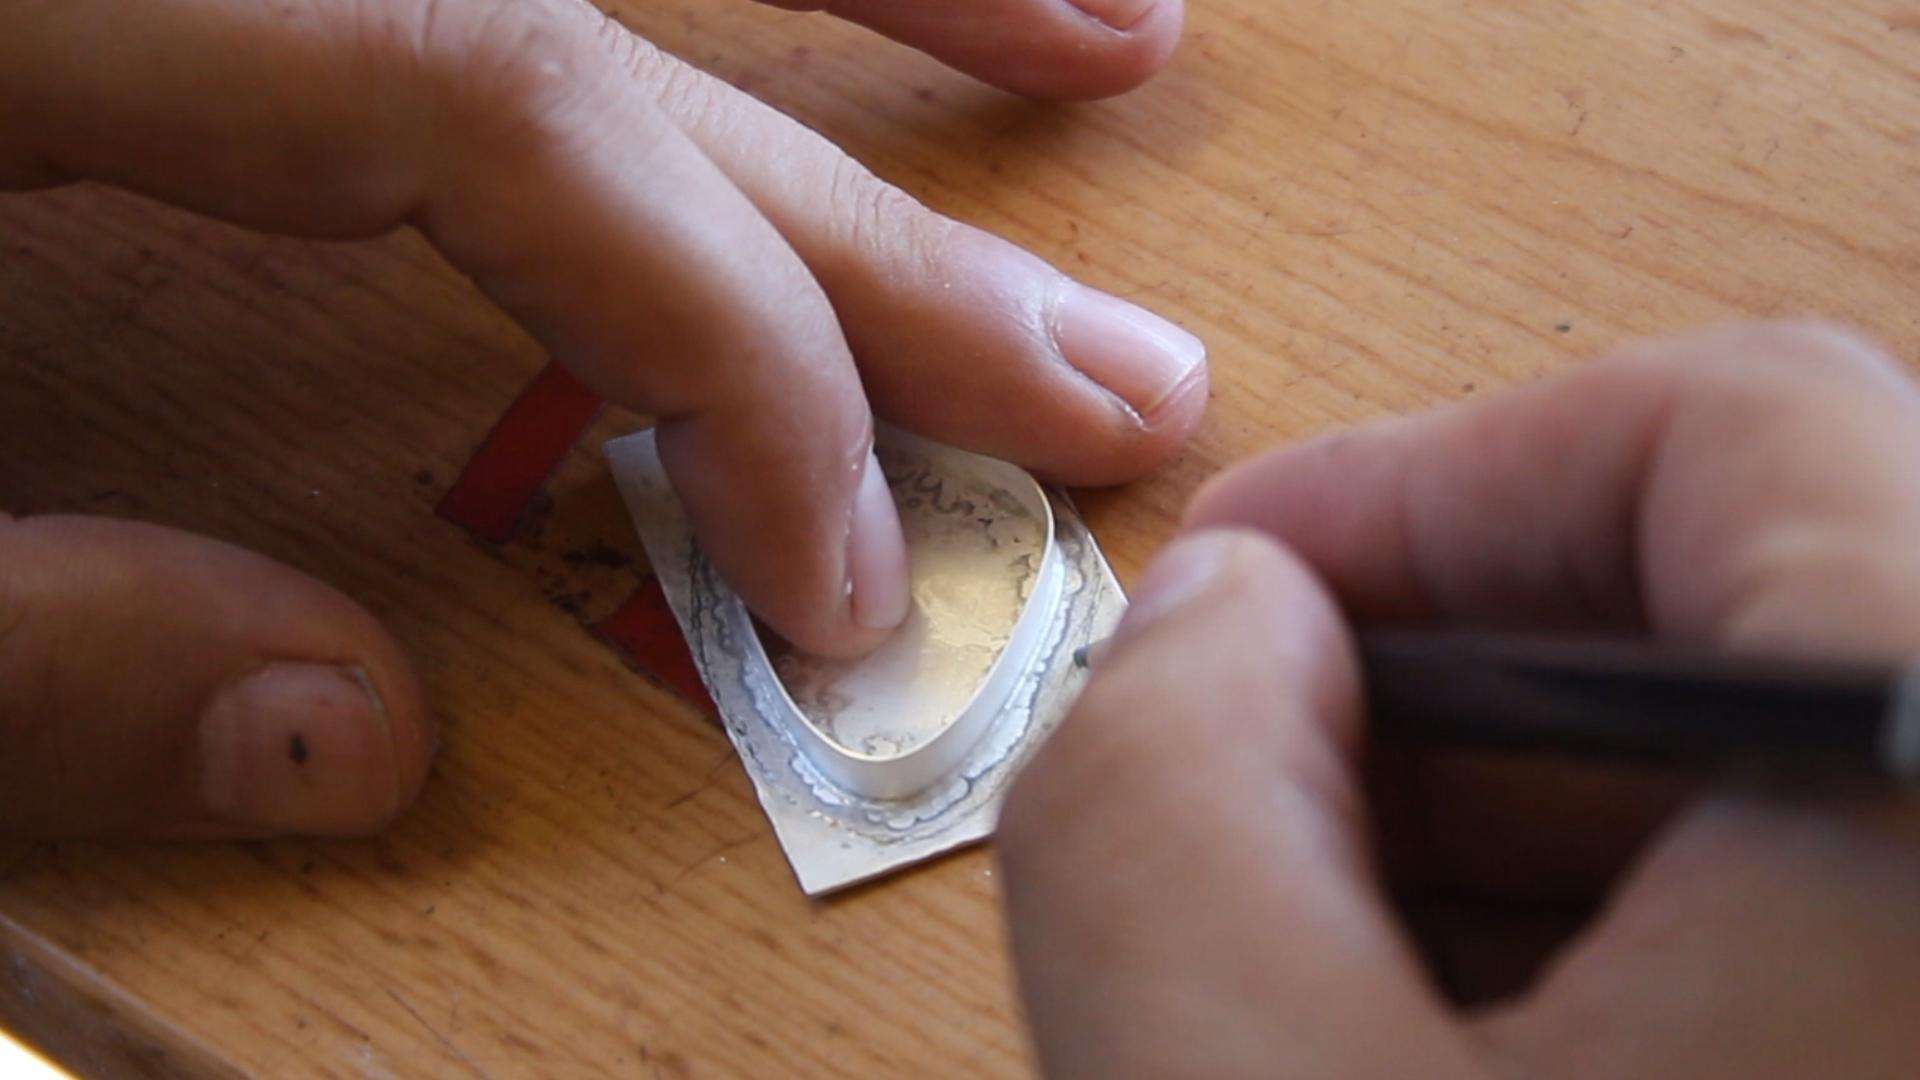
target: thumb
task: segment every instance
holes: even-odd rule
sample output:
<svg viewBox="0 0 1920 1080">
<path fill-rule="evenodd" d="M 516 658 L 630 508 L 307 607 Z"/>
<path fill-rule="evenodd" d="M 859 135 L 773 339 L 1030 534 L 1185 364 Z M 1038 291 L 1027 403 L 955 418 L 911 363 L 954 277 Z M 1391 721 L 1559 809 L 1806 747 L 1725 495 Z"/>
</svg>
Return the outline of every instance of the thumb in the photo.
<svg viewBox="0 0 1920 1080">
<path fill-rule="evenodd" d="M 1353 766 L 1361 719 L 1356 667 L 1347 635 L 1324 589 L 1295 559 L 1266 539 L 1245 532 L 1212 532 L 1183 538 L 1148 570 L 1121 630 L 1073 712 L 1019 780 L 1006 805 L 999 833 L 1013 948 L 1041 1060 L 1053 1075 L 1122 1076 L 1444 1076 L 1469 1072 L 1470 1055 L 1382 902 L 1365 839 L 1361 792 Z"/>
<path fill-rule="evenodd" d="M 286 567 L 225 544 L 157 526 L 85 517 L 0 517 L 0 835 L 189 836 L 278 833 L 349 834 L 380 828 L 411 802 L 426 773 L 434 738 L 418 689 L 399 649 L 374 619 L 337 592 Z"/>
</svg>

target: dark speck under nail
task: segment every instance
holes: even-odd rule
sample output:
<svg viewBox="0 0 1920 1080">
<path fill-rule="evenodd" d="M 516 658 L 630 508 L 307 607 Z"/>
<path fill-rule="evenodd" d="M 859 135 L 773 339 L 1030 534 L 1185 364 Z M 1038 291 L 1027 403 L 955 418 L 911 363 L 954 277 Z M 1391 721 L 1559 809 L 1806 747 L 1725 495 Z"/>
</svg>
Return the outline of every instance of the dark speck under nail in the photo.
<svg viewBox="0 0 1920 1080">
<path fill-rule="evenodd" d="M 296 764 L 304 764 L 307 760 L 309 755 L 308 748 L 303 736 L 296 732 L 290 738 L 288 746 L 288 757 Z"/>
</svg>

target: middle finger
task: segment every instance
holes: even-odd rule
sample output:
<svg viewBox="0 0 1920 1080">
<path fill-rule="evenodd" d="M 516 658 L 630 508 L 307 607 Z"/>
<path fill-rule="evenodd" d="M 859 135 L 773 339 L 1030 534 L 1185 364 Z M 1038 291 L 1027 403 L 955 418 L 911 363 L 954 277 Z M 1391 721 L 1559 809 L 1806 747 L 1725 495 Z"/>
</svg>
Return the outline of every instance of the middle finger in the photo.
<svg viewBox="0 0 1920 1080">
<path fill-rule="evenodd" d="M 934 438 L 1021 463 L 1063 483 L 1100 484 L 1131 480 L 1172 456 L 1198 423 L 1207 401 L 1206 349 L 1198 338 L 1156 314 L 1076 281 L 1009 241 L 942 216 L 877 177 L 821 136 L 744 93 L 650 46 L 639 43 L 624 54 L 631 78 L 719 166 L 786 238 L 824 289 L 842 325 L 875 410 L 892 422 Z"/>
</svg>

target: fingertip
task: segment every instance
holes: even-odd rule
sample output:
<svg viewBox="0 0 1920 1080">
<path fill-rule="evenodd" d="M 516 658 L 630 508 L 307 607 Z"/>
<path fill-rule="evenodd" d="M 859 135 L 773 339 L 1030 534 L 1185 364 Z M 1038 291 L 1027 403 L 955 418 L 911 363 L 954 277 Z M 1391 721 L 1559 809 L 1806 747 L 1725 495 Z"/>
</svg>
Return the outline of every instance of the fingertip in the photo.
<svg viewBox="0 0 1920 1080">
<path fill-rule="evenodd" d="M 912 602 L 909 563 L 898 509 L 881 467 L 870 451 L 853 500 L 847 533 L 844 588 L 837 602 L 803 612 L 802 618 L 777 627 L 789 643 L 813 655 L 836 660 L 856 660 L 874 651 L 896 632 L 907 617 Z"/>
<path fill-rule="evenodd" d="M 1729 364 L 1762 364 L 1798 377 L 1822 381 L 1839 379 L 1849 384 L 1912 395 L 1916 386 L 1911 372 L 1880 342 L 1856 328 L 1826 320 L 1810 318 L 1733 324 L 1705 331 L 1692 339 L 1678 338 L 1655 347 L 1672 354 L 1687 352 L 1695 363 L 1701 356 L 1723 358 Z"/>
<path fill-rule="evenodd" d="M 1420 545 L 1427 535 L 1421 512 L 1429 507 L 1419 494 L 1436 488 L 1419 470 L 1445 468 L 1446 448 L 1432 444 L 1424 457 L 1417 453 L 1423 430 L 1437 418 L 1433 415 L 1415 419 L 1391 419 L 1331 433 L 1270 451 L 1210 478 L 1189 502 L 1183 516 L 1183 528 L 1246 527 L 1276 538 L 1336 594 L 1349 615 L 1360 620 L 1422 617 L 1431 605 Z"/>
<path fill-rule="evenodd" d="M 1239 477 L 1252 463 L 1243 462 L 1230 466 L 1206 478 L 1188 499 L 1181 516 L 1180 525 L 1183 530 L 1205 529 L 1231 520 L 1225 509 L 1235 503 L 1234 492 L 1241 482 Z"/>
<path fill-rule="evenodd" d="M 1108 82 L 1101 96 L 1111 96 L 1138 88 L 1160 73 L 1172 59 L 1184 34 L 1184 0 L 1157 0 L 1141 19 L 1126 29 L 1127 43 L 1116 55 L 1107 74 Z"/>
<path fill-rule="evenodd" d="M 1327 585 L 1298 553 L 1269 534 L 1242 526 L 1204 528 L 1184 535 L 1155 560 L 1142 579 L 1116 641 L 1117 659 L 1102 668 L 1124 665 L 1127 651 L 1160 666 L 1157 676 L 1135 678 L 1176 687 L 1209 686 L 1209 693 L 1245 696 L 1238 708 L 1208 710 L 1218 721 L 1235 727 L 1239 735 L 1256 734 L 1243 727 L 1262 714 L 1334 719 L 1340 746 L 1349 745 L 1355 731 L 1357 675 L 1347 626 Z M 1269 732 L 1275 738 L 1290 738 L 1286 732 Z M 1233 739 L 1236 733 L 1221 731 L 1214 734 Z M 1209 568 L 1204 577 L 1193 567 Z"/>
<path fill-rule="evenodd" d="M 0 550 L 8 567 L 3 605 L 16 622 L 0 644 L 0 717 L 22 719 L 24 731 L 0 723 L 0 830 L 26 835 L 175 837 L 278 834 L 353 835 L 378 829 L 398 817 L 420 792 L 434 752 L 434 729 L 421 690 L 399 645 L 371 615 L 334 588 L 266 558 L 213 540 L 147 524 L 82 517 L 28 518 L 0 530 Z"/>
<path fill-rule="evenodd" d="M 1050 432 L 1032 433 L 1007 452 L 1050 482 L 1075 487 L 1100 487 L 1129 483 L 1176 459 L 1202 423 L 1209 403 L 1209 374 L 1203 358 L 1156 407 L 1146 416 L 1118 407 L 1089 416 L 1086 412 L 1063 407 L 1060 414 L 1068 422 Z"/>
<path fill-rule="evenodd" d="M 1191 736 L 1193 714 L 1182 715 L 1182 724 L 1169 723 L 1167 717 L 1180 714 L 1166 698 L 1207 673 L 1221 659 L 1213 650 L 1221 618 L 1200 619 L 1198 635 L 1180 632 L 1186 613 L 1199 608 L 1220 617 L 1215 600 L 1231 587 L 1243 552 L 1257 551 L 1258 541 L 1242 530 L 1215 530 L 1182 535 L 1152 560 L 1130 592 L 1126 612 L 1070 712 L 1013 784 L 1001 815 L 1001 848 L 1013 858 L 1024 852 L 1028 841 L 1055 831 L 1067 809 L 1097 800 L 1104 806 L 1108 792 L 1137 791 L 1154 782 L 1168 758 L 1169 747 Z M 1230 713 L 1239 704 L 1210 696 L 1202 713 L 1212 715 L 1222 703 Z"/>
<path fill-rule="evenodd" d="M 439 729 L 411 660 L 389 630 L 362 606 L 332 586 L 237 549 L 229 572 L 235 585 L 250 578 L 254 609 L 238 614 L 248 624 L 236 627 L 235 652 L 263 658 L 246 665 L 214 694 L 201 719 L 202 795 L 208 811 L 243 833 L 360 837 L 384 830 L 406 814 L 422 792 L 439 748 Z M 236 780 L 223 781 L 214 774 L 224 760 L 241 771 Z M 232 714 L 229 745 L 220 746 L 223 707 Z"/>
<path fill-rule="evenodd" d="M 1077 482 L 1089 484 L 1111 484 L 1128 482 L 1147 474 L 1171 461 L 1183 451 L 1204 420 L 1210 401 L 1210 372 L 1204 351 L 1180 382 L 1149 412 L 1142 415 L 1138 424 L 1117 432 L 1113 444 L 1097 460 L 1086 463 L 1085 479 Z"/>
<path fill-rule="evenodd" d="M 1183 0 L 963 0 L 950 4 L 902 4 L 894 0 L 831 0 L 823 5 L 830 11 L 928 53 L 959 70 L 1011 92 L 1042 99 L 1089 100 L 1118 95 L 1140 86 L 1164 67 L 1178 45 L 1184 22 Z M 814 6 L 782 0 L 780 6 Z"/>
<path fill-rule="evenodd" d="M 1187 533 L 1177 538 L 1150 563 L 1130 595 L 1128 609 L 1113 639 L 1116 646 L 1139 636 L 1156 623 L 1173 616 L 1190 604 L 1202 602 L 1209 590 L 1237 587 L 1231 577 L 1248 572 L 1240 565 L 1242 560 L 1263 558 L 1270 544 L 1257 534 L 1243 529 L 1214 529 Z"/>
<path fill-rule="evenodd" d="M 875 651 L 893 635 L 895 629 L 875 629 L 861 626 L 844 606 L 839 613 L 822 617 L 810 617 L 798 621 L 788 620 L 777 621 L 772 617 L 762 616 L 768 628 L 778 635 L 781 641 L 806 654 L 826 660 L 851 661 L 862 659 Z"/>
<path fill-rule="evenodd" d="M 1063 280 L 1053 291 L 1048 326 L 1056 359 L 1093 384 L 1088 388 L 1103 399 L 1104 431 L 1088 431 L 1089 437 L 1060 440 L 1057 460 L 1047 463 L 1050 477 L 1069 483 L 1094 485 L 1124 482 L 1146 473 L 1173 456 L 1197 427 L 1207 406 L 1209 383 L 1208 349 L 1201 337 L 1144 306 L 1072 280 Z"/>
<path fill-rule="evenodd" d="M 1191 497 L 1183 513 L 1182 524 L 1187 529 L 1227 528 L 1234 527 L 1257 529 L 1284 540 L 1291 540 L 1292 523 L 1302 517 L 1312 517 L 1314 508 L 1325 503 L 1322 480 L 1331 474 L 1326 464 L 1337 453 L 1345 435 L 1335 435 L 1272 449 L 1211 476 Z M 1334 507 L 1322 507 L 1331 513 Z"/>
<path fill-rule="evenodd" d="M 1205 413 L 1209 388 L 1206 344 L 1198 335 L 1151 308 L 1157 297 L 1122 297 L 1072 279 L 1036 255 L 1000 237 L 895 199 L 905 212 L 886 229 L 852 230 L 853 245 L 837 240 L 829 255 L 815 248 L 809 261 L 834 269 L 825 280 L 859 365 L 862 384 L 874 410 L 892 423 L 926 437 L 1018 464 L 1051 481 L 1071 485 L 1104 485 L 1132 480 L 1174 457 Z M 850 205 L 872 205 L 864 196 Z"/>
<path fill-rule="evenodd" d="M 1212 606 L 1186 614 L 1188 627 L 1171 626 L 1163 633 L 1194 640 L 1212 634 L 1215 645 L 1230 649 L 1237 642 L 1266 657 L 1262 665 L 1282 664 L 1294 689 L 1352 675 L 1348 631 L 1335 597 L 1312 565 L 1297 550 L 1270 533 L 1242 525 L 1221 525 L 1190 531 L 1168 548 L 1144 576 L 1133 601 L 1142 616 L 1157 624 L 1160 611 L 1168 607 L 1153 578 L 1164 582 L 1177 560 L 1193 559 L 1195 551 L 1208 552 L 1219 569 L 1197 607 Z"/>
<path fill-rule="evenodd" d="M 800 620 L 775 626 L 789 643 L 815 656 L 836 660 L 856 660 L 878 649 L 906 620 L 912 601 L 908 559 L 898 510 L 879 464 L 870 452 L 851 509 L 846 550 L 846 581 L 840 602 L 806 612 Z"/>
<path fill-rule="evenodd" d="M 366 667 L 357 664 L 273 660 L 229 682 L 216 692 L 198 724 L 200 798 L 206 810 L 240 832 L 335 836 L 363 835 L 390 825 L 413 800 L 425 775 L 425 758 L 417 752 L 418 719 L 407 701 L 387 699 L 395 688 L 390 680 L 384 693 Z"/>
<path fill-rule="evenodd" d="M 825 423 L 795 425 L 799 431 L 772 434 L 735 423 L 714 423 L 712 418 L 666 420 L 656 428 L 660 457 L 706 558 L 765 627 L 789 645 L 814 656 L 838 660 L 856 660 L 881 646 L 905 618 L 911 601 L 905 540 L 892 493 L 873 453 L 871 419 L 862 412 L 857 427 L 844 416 L 824 415 Z M 796 410 L 785 419 L 804 418 Z"/>
<path fill-rule="evenodd" d="M 1105 389 L 1129 409 L 1143 426 L 1154 426 L 1177 398 L 1185 395 L 1197 378 L 1204 380 L 1207 352 L 1205 344 L 1197 335 L 1140 305 L 1072 280 L 1063 280 L 1053 292 L 1049 327 L 1055 348 L 1067 364 Z"/>
<path fill-rule="evenodd" d="M 1021 92 L 1034 97 L 1058 100 L 1096 100 L 1120 95 L 1143 86 L 1167 66 L 1177 48 L 1185 25 L 1183 0 L 1156 0 L 1143 8 L 1139 0 L 1072 0 L 1098 23 L 1087 36 L 1090 40 L 1077 42 L 1055 63 L 1038 65 L 1020 75 L 1029 81 Z"/>
<path fill-rule="evenodd" d="M 413 666 L 391 634 L 375 623 L 378 638 L 371 638 L 363 668 L 384 709 L 394 769 L 391 811 L 383 816 L 369 812 L 359 832 L 378 831 L 407 813 L 422 793 L 441 745 L 440 727 Z"/>
<path fill-rule="evenodd" d="M 1115 782 L 1114 790 L 1136 790 L 1154 780 L 1175 756 L 1197 769 L 1224 765 L 1223 754 L 1239 760 L 1246 745 L 1299 742 L 1292 726 L 1271 721 L 1307 719 L 1332 723 L 1337 748 L 1349 747 L 1357 729 L 1357 671 L 1344 622 L 1327 588 L 1298 556 L 1265 534 L 1242 528 L 1216 528 L 1184 534 L 1152 562 L 1132 594 L 1129 611 L 1069 718 L 1040 752 L 1008 802 L 1016 822 L 1035 822 L 1066 793 L 1087 787 L 1089 776 L 1134 778 Z M 1289 763 L 1286 755 L 1272 760 L 1276 768 Z"/>
<path fill-rule="evenodd" d="M 900 518 L 888 482 L 874 455 L 869 451 L 863 466 L 863 472 L 852 510 L 848 546 L 848 595 L 851 620 L 857 629 L 886 636 L 898 628 L 906 618 L 911 602 L 908 561 Z"/>
</svg>

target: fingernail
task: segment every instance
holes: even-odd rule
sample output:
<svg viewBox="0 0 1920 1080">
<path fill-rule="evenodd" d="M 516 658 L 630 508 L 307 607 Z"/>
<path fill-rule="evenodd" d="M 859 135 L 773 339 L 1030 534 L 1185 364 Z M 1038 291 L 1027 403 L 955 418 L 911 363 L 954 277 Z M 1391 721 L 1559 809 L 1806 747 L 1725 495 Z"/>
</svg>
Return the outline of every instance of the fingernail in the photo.
<svg viewBox="0 0 1920 1080">
<path fill-rule="evenodd" d="M 385 709 L 367 675 L 357 668 L 305 662 L 277 662 L 239 678 L 218 692 L 200 723 L 201 791 L 206 808 L 231 822 L 269 832 L 332 834 L 363 832 L 387 822 L 399 809 L 398 764 Z"/>
<path fill-rule="evenodd" d="M 1054 313 L 1054 337 L 1061 354 L 1074 368 L 1115 394 L 1141 417 L 1150 418 L 1204 366 L 1206 350 L 1200 338 L 1141 307 L 1090 287 L 1070 282 L 1065 285 Z"/>
<path fill-rule="evenodd" d="M 1131 595 L 1129 607 L 1115 635 L 1116 639 L 1124 638 L 1177 611 L 1204 593 L 1226 570 L 1243 540 L 1232 532 L 1199 532 L 1179 539 L 1153 561 Z"/>
<path fill-rule="evenodd" d="M 848 568 L 852 616 L 858 625 L 869 630 L 892 630 L 906 619 L 910 602 L 907 559 L 904 540 L 896 508 L 882 470 L 873 455 L 869 453 L 854 504 L 848 544 Z"/>
<path fill-rule="evenodd" d="M 1127 30 L 1137 24 L 1155 5 L 1158 0 L 1072 0 L 1076 7 L 1115 30 Z"/>
</svg>

